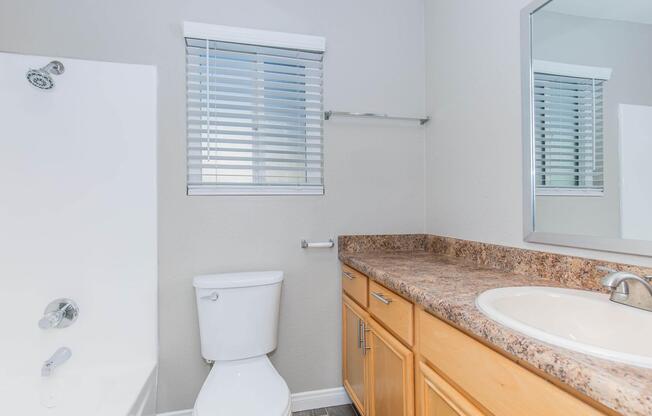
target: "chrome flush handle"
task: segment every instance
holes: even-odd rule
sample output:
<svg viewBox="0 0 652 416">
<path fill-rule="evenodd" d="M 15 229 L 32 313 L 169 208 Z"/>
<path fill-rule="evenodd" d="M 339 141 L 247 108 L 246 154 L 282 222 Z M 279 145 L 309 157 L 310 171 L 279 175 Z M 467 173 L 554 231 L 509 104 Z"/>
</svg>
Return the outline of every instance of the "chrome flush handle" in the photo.
<svg viewBox="0 0 652 416">
<path fill-rule="evenodd" d="M 219 298 L 219 294 L 218 292 L 214 292 L 209 295 L 203 296 L 200 298 L 203 300 L 209 300 L 213 302 L 217 301 Z"/>
</svg>

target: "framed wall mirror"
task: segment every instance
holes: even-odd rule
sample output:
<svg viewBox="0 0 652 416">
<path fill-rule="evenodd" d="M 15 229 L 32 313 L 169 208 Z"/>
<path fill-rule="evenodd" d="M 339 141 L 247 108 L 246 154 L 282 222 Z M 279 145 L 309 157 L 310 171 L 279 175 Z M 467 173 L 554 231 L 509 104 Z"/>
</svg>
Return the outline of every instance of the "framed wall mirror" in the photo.
<svg viewBox="0 0 652 416">
<path fill-rule="evenodd" d="M 532 3 L 522 14 L 522 44 L 525 241 L 652 256 L 652 0 L 544 0 Z"/>
</svg>

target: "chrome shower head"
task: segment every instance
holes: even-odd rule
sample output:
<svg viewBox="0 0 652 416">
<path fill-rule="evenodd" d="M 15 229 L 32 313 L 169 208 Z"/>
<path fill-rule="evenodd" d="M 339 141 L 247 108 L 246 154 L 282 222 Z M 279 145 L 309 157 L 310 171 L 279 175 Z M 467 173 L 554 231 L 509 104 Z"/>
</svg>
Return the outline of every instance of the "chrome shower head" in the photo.
<svg viewBox="0 0 652 416">
<path fill-rule="evenodd" d="M 39 69 L 32 69 L 27 72 L 26 76 L 28 81 L 34 86 L 43 90 L 49 90 L 53 88 L 55 84 L 51 75 L 61 75 L 65 70 L 64 65 L 58 61 L 53 61 Z"/>
</svg>

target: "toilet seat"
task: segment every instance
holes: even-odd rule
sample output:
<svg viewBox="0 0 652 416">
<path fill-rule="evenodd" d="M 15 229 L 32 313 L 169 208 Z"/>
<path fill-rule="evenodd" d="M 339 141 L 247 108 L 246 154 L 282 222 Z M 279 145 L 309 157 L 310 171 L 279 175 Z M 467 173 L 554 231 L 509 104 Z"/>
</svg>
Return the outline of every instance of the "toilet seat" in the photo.
<svg viewBox="0 0 652 416">
<path fill-rule="evenodd" d="M 266 356 L 234 361 L 216 361 L 197 398 L 192 416 L 290 416 L 291 405 L 289 388 Z"/>
</svg>

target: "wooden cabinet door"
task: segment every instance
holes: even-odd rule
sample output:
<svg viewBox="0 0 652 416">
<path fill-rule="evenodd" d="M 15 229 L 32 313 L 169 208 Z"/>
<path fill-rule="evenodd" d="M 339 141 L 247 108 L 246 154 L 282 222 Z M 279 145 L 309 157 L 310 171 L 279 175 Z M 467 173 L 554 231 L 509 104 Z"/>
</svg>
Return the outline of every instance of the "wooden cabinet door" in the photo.
<svg viewBox="0 0 652 416">
<path fill-rule="evenodd" d="M 456 389 L 451 386 L 440 376 L 423 362 L 419 362 L 417 371 L 416 386 L 417 416 L 484 416 L 481 412 L 460 393 Z"/>
<path fill-rule="evenodd" d="M 366 356 L 363 342 L 365 323 L 367 317 L 366 313 L 353 301 L 346 294 L 343 298 L 343 336 L 342 334 L 343 347 L 342 351 L 343 357 L 343 384 L 352 401 L 362 416 L 367 416 L 367 373 Z"/>
<path fill-rule="evenodd" d="M 367 353 L 369 374 L 368 375 L 369 399 L 368 416 L 414 416 L 414 365 L 412 352 L 370 317 L 368 321 L 367 342 L 369 349 Z"/>
</svg>

